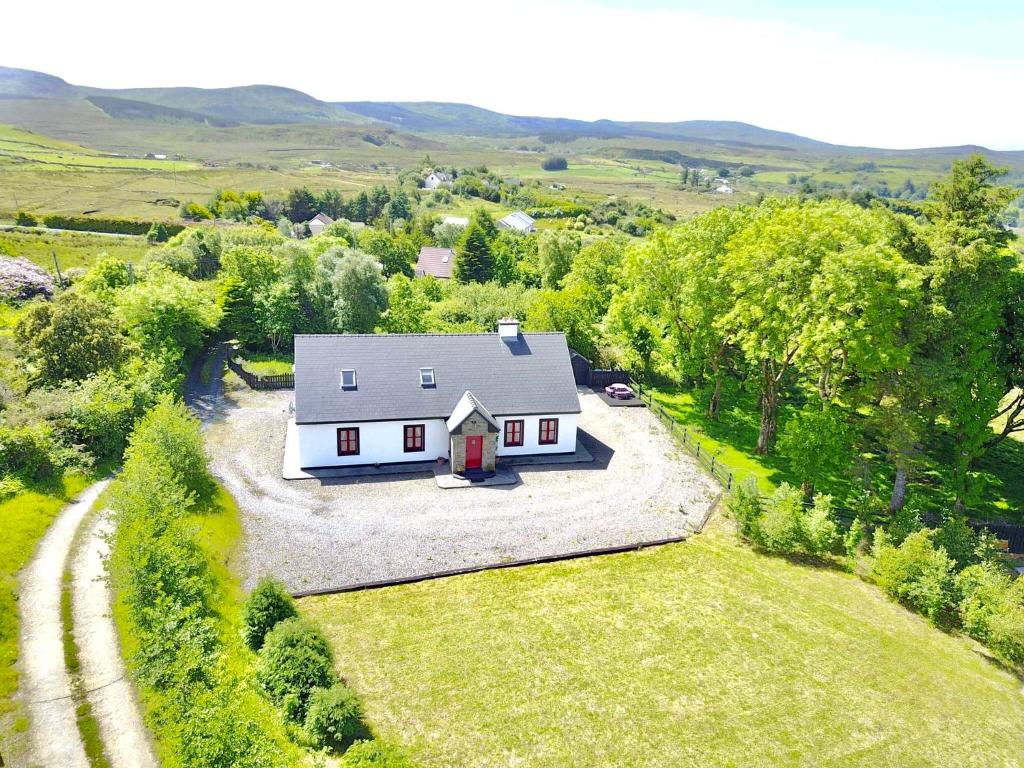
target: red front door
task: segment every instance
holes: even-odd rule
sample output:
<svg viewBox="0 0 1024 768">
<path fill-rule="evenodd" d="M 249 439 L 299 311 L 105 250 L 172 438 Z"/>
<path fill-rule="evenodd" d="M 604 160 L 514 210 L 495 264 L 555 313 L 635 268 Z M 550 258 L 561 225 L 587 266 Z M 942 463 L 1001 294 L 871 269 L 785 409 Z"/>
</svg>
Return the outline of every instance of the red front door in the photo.
<svg viewBox="0 0 1024 768">
<path fill-rule="evenodd" d="M 465 466 L 467 470 L 472 469 L 480 469 L 482 465 L 482 452 L 483 440 L 482 436 L 466 436 L 466 455 Z"/>
</svg>

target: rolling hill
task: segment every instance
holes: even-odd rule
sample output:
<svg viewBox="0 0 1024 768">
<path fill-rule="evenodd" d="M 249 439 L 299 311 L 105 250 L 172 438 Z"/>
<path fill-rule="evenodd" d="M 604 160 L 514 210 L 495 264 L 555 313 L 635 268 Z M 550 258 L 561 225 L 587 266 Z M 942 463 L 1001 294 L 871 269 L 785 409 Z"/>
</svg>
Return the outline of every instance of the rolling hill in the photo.
<svg viewBox="0 0 1024 768">
<path fill-rule="evenodd" d="M 324 102 L 296 89 L 269 85 L 255 85 L 210 89 L 188 87 L 105 89 L 74 85 L 58 77 L 40 72 L 0 66 L 0 110 L 5 122 L 18 123 L 11 106 L 31 100 L 62 100 L 71 108 L 85 101 L 112 119 L 163 122 L 204 123 L 211 126 L 318 124 L 322 125 L 373 126 L 413 133 L 484 137 L 538 136 L 545 143 L 563 143 L 583 138 L 602 139 L 639 138 L 774 152 L 828 155 L 926 156 L 932 159 L 955 158 L 980 150 L 997 162 L 1024 168 L 1024 152 L 997 152 L 974 146 L 929 148 L 920 150 L 893 150 L 839 146 L 794 134 L 734 121 L 694 120 L 667 123 L 605 120 L 587 121 L 564 118 L 510 115 L 466 104 L 439 102 L 374 102 L 364 101 Z"/>
</svg>

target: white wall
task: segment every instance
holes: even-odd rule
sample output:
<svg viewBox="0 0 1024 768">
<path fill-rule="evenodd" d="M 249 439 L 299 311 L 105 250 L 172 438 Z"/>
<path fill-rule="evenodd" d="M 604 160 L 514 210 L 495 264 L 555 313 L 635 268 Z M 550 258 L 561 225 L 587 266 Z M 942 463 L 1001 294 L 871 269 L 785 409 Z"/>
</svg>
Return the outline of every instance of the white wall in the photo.
<svg viewBox="0 0 1024 768">
<path fill-rule="evenodd" d="M 503 429 L 498 438 L 497 456 L 551 453 L 570 453 L 576 451 L 577 433 L 577 414 L 552 414 L 545 415 L 514 417 L 497 417 Z M 519 447 L 504 447 L 504 421 L 518 419 L 523 420 L 523 445 Z M 539 423 L 541 418 L 555 418 L 559 419 L 558 430 L 558 442 L 550 445 L 539 445 Z"/>
<path fill-rule="evenodd" d="M 304 468 L 418 461 L 434 461 L 438 456 L 449 457 L 449 438 L 445 422 L 439 419 L 400 421 L 297 425 L 300 466 Z M 357 427 L 360 431 L 360 454 L 352 456 L 337 456 L 337 431 L 338 427 Z M 424 451 L 404 453 L 404 425 L 425 424 Z"/>
</svg>

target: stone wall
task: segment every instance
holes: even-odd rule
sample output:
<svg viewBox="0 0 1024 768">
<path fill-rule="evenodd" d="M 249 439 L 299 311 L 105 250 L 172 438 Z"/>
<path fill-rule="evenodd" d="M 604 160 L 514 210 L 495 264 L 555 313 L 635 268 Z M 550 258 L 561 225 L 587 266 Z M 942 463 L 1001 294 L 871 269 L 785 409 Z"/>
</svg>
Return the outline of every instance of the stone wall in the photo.
<svg viewBox="0 0 1024 768">
<path fill-rule="evenodd" d="M 482 470 L 491 472 L 495 471 L 497 436 L 492 426 L 481 416 L 477 413 L 472 413 L 451 437 L 451 464 L 452 472 L 456 474 L 463 474 L 465 470 L 465 459 L 466 453 L 465 438 L 470 435 L 474 436 L 479 435 L 483 437 L 482 463 Z"/>
</svg>

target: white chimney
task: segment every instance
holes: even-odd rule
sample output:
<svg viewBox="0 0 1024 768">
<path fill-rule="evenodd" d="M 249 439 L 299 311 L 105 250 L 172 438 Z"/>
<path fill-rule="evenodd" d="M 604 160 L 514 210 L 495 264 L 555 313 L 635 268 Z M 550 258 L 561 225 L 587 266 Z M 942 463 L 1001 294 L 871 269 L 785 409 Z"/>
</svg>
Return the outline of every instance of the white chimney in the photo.
<svg viewBox="0 0 1024 768">
<path fill-rule="evenodd" d="M 519 332 L 519 321 L 515 318 L 502 318 L 498 320 L 498 329 L 499 337 L 503 340 L 517 340 Z"/>
</svg>

